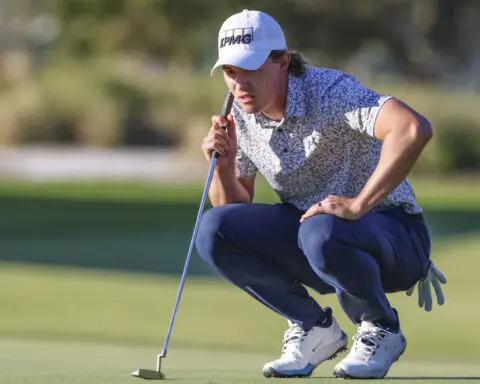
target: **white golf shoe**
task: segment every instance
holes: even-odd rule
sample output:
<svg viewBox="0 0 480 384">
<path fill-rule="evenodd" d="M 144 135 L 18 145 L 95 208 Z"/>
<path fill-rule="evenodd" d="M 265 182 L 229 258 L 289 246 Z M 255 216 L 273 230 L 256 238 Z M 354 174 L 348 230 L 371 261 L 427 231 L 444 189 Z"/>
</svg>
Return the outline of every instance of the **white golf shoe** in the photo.
<svg viewBox="0 0 480 384">
<path fill-rule="evenodd" d="M 350 351 L 346 358 L 336 365 L 334 372 L 335 377 L 340 378 L 379 379 L 385 377 L 391 366 L 402 354 L 406 348 L 406 340 L 401 331 L 391 332 L 380 327 L 370 322 L 363 321 L 353 338 L 354 342 Z"/>
<path fill-rule="evenodd" d="M 334 358 L 338 352 L 345 350 L 348 343 L 348 339 L 346 335 L 339 327 L 332 315 L 332 322 L 330 326 L 325 328 L 316 326 L 306 333 L 300 326 L 289 321 L 289 328 L 284 334 L 282 354 L 280 358 L 274 361 L 267 363 L 263 368 L 263 375 L 266 377 L 306 377 L 310 376 L 315 368 L 323 361 Z"/>
</svg>

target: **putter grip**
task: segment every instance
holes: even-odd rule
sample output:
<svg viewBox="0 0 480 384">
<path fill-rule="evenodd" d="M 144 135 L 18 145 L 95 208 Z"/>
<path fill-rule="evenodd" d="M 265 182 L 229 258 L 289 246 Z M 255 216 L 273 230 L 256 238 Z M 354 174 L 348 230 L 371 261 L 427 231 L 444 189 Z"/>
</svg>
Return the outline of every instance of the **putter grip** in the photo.
<svg viewBox="0 0 480 384">
<path fill-rule="evenodd" d="M 221 114 L 222 117 L 227 118 L 227 117 L 230 113 L 234 98 L 232 93 L 229 91 L 227 91 L 224 102 L 222 107 Z M 216 159 L 219 155 L 217 151 L 213 151 L 212 153 L 212 157 Z M 226 126 L 222 128 L 226 129 Z"/>
</svg>

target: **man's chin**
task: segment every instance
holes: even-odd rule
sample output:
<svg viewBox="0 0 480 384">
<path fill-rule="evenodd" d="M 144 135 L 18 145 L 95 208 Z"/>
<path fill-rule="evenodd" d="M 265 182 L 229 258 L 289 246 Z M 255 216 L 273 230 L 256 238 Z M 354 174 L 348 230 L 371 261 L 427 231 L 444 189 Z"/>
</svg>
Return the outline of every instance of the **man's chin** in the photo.
<svg viewBox="0 0 480 384">
<path fill-rule="evenodd" d="M 256 106 L 251 104 L 247 104 L 239 103 L 242 109 L 245 113 L 250 114 L 258 113 L 259 111 L 259 110 Z"/>
</svg>

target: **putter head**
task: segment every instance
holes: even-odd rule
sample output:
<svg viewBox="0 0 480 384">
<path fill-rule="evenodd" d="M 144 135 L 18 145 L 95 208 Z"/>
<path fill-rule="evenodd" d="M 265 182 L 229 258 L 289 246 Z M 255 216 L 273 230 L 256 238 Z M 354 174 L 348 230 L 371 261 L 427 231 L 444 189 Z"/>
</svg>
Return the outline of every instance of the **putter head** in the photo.
<svg viewBox="0 0 480 384">
<path fill-rule="evenodd" d="M 131 373 L 131 375 L 138 378 L 141 378 L 149 380 L 165 380 L 165 376 L 162 372 L 154 370 L 144 369 L 139 369 L 135 371 Z"/>
</svg>

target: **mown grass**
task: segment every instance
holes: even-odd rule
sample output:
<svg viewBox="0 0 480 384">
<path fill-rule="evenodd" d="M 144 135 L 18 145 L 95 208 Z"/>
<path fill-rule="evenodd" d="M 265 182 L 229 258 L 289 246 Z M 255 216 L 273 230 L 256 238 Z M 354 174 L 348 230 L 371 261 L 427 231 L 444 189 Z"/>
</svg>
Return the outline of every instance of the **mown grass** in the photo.
<svg viewBox="0 0 480 384">
<path fill-rule="evenodd" d="M 130 372 L 138 367 L 153 369 L 158 349 L 153 347 L 137 347 L 122 345 L 108 345 L 96 343 L 82 343 L 14 341 L 0 341 L 0 368 L 2 372 L 0 379 L 1 384 L 78 384 L 82 383 L 107 384 L 122 384 L 139 382 L 130 376 Z M 168 381 L 183 384 L 214 384 L 239 383 L 254 384 L 275 382 L 279 379 L 264 379 L 261 374 L 261 368 L 264 363 L 277 355 L 252 351 L 241 353 L 234 351 L 223 351 L 208 349 L 185 349 L 172 347 L 162 369 Z M 392 367 L 386 381 L 404 384 L 420 383 L 424 384 L 439 383 L 480 383 L 480 371 L 474 360 L 436 360 L 428 359 L 402 359 Z M 317 368 L 307 382 L 320 383 L 339 383 L 331 376 L 336 361 L 328 361 Z M 305 379 L 281 379 L 282 384 L 305 383 Z M 373 383 L 378 381 L 366 380 L 362 383 Z"/>
<path fill-rule="evenodd" d="M 37 264 L 6 262 L 0 263 L 0 309 L 0 383 L 125 383 L 135 381 L 128 374 L 137 367 L 154 368 L 155 358 L 162 346 L 178 287 L 179 277 L 159 274 L 117 272 L 106 270 L 46 266 Z M 188 276 L 164 368 L 168 378 L 180 383 L 256 383 L 265 382 L 260 373 L 264 362 L 278 355 L 285 324 L 284 319 L 272 313 L 243 293 L 218 278 Z M 480 287 L 476 272 L 479 268 L 480 230 L 473 225 L 471 229 L 433 242 L 433 256 L 437 265 L 447 275 L 448 283 L 443 287 L 447 303 L 428 313 L 417 307 L 417 298 L 400 293 L 389 296 L 393 305 L 399 310 L 402 327 L 408 339 L 408 348 L 402 360 L 392 368 L 389 378 L 404 383 L 441 383 L 479 382 L 480 334 L 475 331 L 480 313 L 477 304 L 477 293 Z M 43 253 L 52 248 L 34 237 L 22 235 L 29 221 L 51 225 L 48 220 L 42 221 L 28 215 L 28 205 L 23 208 L 23 217 L 15 217 L 15 210 L 8 210 L 9 201 L 14 198 L 20 202 L 40 201 L 41 207 L 49 207 L 41 201 L 112 201 L 137 203 L 129 208 L 129 218 L 142 203 L 155 202 L 190 204 L 196 202 L 202 189 L 201 183 L 189 186 L 127 183 L 21 183 L 12 181 L 0 184 L 0 194 L 7 217 L 1 219 L 4 230 L 8 229 L 8 222 L 18 226 L 19 233 L 9 232 L 10 242 L 33 242 L 27 249 L 34 253 L 36 244 L 44 246 Z M 412 180 L 420 202 L 430 209 L 447 213 L 451 210 L 479 212 L 480 200 L 476 180 Z M 322 305 L 331 307 L 344 330 L 351 336 L 355 329 L 342 312 L 334 296 L 320 296 L 312 292 Z M 315 371 L 313 382 L 329 383 L 334 362 L 329 362 Z M 261 185 L 257 199 L 271 201 L 270 192 Z M 76 244 L 81 248 L 83 239 L 72 238 L 69 247 Z M 65 247 L 65 258 L 70 257 L 71 248 Z M 135 224 L 142 216 L 133 216 Z M 446 223 L 454 228 L 460 224 Z M 36 214 L 46 214 L 43 208 Z M 293 383 L 301 380 L 284 380 Z"/>
<path fill-rule="evenodd" d="M 178 278 L 49 267 L 36 267 L 5 263 L 0 265 L 2 288 L 0 292 L 0 357 L 1 383 L 122 383 L 135 382 L 128 374 L 137 367 L 150 368 L 155 367 L 155 357 L 162 347 L 178 285 Z M 167 378 L 179 383 L 259 383 L 267 381 L 261 375 L 261 368 L 265 361 L 276 358 L 279 352 L 285 321 L 225 282 L 215 278 L 188 278 L 183 295 L 169 349 L 169 354 L 163 365 Z M 409 347 L 400 362 L 394 365 L 388 379 L 407 384 L 480 382 L 479 351 L 480 335 L 475 331 L 480 313 L 476 301 L 479 285 L 475 274 L 480 265 L 477 255 L 480 242 L 478 234 L 437 248 L 435 252 L 441 256 L 437 264 L 447 276 L 448 282 L 444 289 L 447 301 L 443 307 L 435 306 L 430 314 L 417 307 L 416 300 L 401 293 L 390 295 L 391 302 L 400 312 L 403 330 L 407 337 Z M 321 296 L 311 293 L 324 305 L 330 305 L 344 330 L 351 335 L 355 330 L 341 311 L 334 296 Z M 316 369 L 313 378 L 314 382 L 333 383 L 332 370 L 335 362 L 329 362 Z M 300 383 L 302 380 L 284 380 L 289 383 Z"/>
<path fill-rule="evenodd" d="M 14 180 L 3 180 L 0 184 L 0 196 L 30 197 L 43 198 L 109 200 L 136 201 L 144 201 L 181 202 L 198 203 L 204 187 L 203 180 L 199 180 L 186 183 L 125 182 L 117 181 L 43 182 L 34 182 Z M 474 209 L 480 207 L 480 178 L 474 175 L 455 178 L 415 177 L 410 179 L 420 205 L 430 208 L 469 208 Z M 270 202 L 277 201 L 276 195 L 261 177 L 259 176 L 255 192 L 255 201 Z"/>
<path fill-rule="evenodd" d="M 61 268 L 51 268 L 3 263 L 0 270 L 1 289 L 0 294 L 0 305 L 2 312 L 0 319 L 0 335 L 12 337 L 83 340 L 145 344 L 158 343 L 167 327 L 178 285 L 179 277 Z M 444 287 L 447 303 L 441 307 L 436 306 L 430 314 L 417 307 L 416 297 L 408 297 L 401 292 L 390 296 L 401 315 L 403 327 L 409 338 L 409 353 L 416 356 L 459 357 L 479 356 L 480 335 L 475 330 L 480 311 L 476 303 L 477 292 L 480 287 L 475 275 L 480 265 L 477 252 L 480 246 L 480 237 L 476 234 L 450 243 L 436 246 L 434 252 L 436 262 L 448 278 L 448 284 Z M 175 328 L 174 345 L 196 347 L 263 351 L 276 350 L 280 344 L 285 321 L 221 279 L 188 277 Z M 334 295 L 320 297 L 313 293 L 323 305 L 330 305 L 347 331 L 353 333 L 354 327 L 343 314 Z"/>
</svg>

